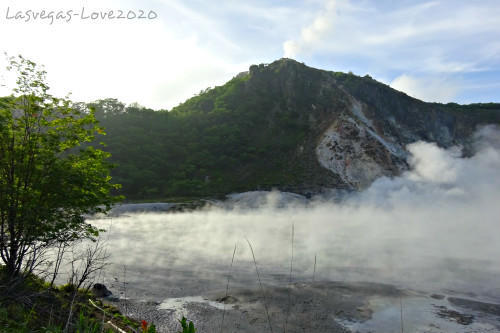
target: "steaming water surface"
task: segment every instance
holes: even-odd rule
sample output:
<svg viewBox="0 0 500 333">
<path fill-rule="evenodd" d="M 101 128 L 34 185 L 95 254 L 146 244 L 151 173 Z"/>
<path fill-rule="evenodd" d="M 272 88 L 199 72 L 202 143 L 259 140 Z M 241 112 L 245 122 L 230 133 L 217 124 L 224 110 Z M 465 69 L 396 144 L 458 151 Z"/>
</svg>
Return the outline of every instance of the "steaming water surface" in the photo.
<svg viewBox="0 0 500 333">
<path fill-rule="evenodd" d="M 470 247 L 464 240 L 474 232 L 477 237 L 481 237 L 481 227 L 469 228 L 463 223 L 457 225 L 448 233 L 449 224 L 434 225 L 432 234 L 410 226 L 418 218 L 425 227 L 433 226 L 435 219 L 426 219 L 417 213 L 402 222 L 393 218 L 394 211 L 384 207 L 370 207 L 371 222 L 365 224 L 357 214 L 365 208 L 340 206 L 328 202 L 316 205 L 281 208 L 240 209 L 230 210 L 215 208 L 187 213 L 136 213 L 92 222 L 109 230 L 106 236 L 112 264 L 106 269 L 101 279 L 117 296 L 133 300 L 154 301 L 157 309 L 167 311 L 176 318 L 184 315 L 197 320 L 198 325 L 207 322 L 217 325 L 221 313 L 201 314 L 187 304 L 218 309 L 232 309 L 232 305 L 215 302 L 212 294 L 224 295 L 230 273 L 229 295 L 241 289 L 253 290 L 253 295 L 260 295 L 253 257 L 246 239 L 252 244 L 262 282 L 266 288 L 285 288 L 289 286 L 291 253 L 292 225 L 294 230 L 292 283 L 310 283 L 314 281 L 367 281 L 393 284 L 405 290 L 473 296 L 477 300 L 500 303 L 498 258 L 483 256 L 489 248 L 475 249 L 472 240 Z M 406 327 L 409 331 L 427 328 L 427 332 L 496 332 L 498 328 L 488 321 L 475 322 L 469 327 L 436 316 L 436 306 L 446 302 L 419 296 L 405 299 Z M 399 305 L 397 298 L 366 294 L 367 311 L 374 311 L 370 320 L 337 321 L 354 332 L 399 332 Z M 473 210 L 463 210 L 459 214 L 475 222 L 476 214 L 466 217 Z M 266 196 L 287 196 L 279 193 L 271 193 Z M 235 244 L 236 250 L 233 264 L 230 268 Z M 213 332 L 213 325 L 201 331 Z M 444 211 L 435 211 L 443 219 Z M 252 309 L 262 313 L 262 306 Z"/>
<path fill-rule="evenodd" d="M 491 128 L 478 133 L 477 153 L 468 159 L 457 156 L 456 149 L 444 150 L 432 144 L 420 142 L 409 146 L 411 170 L 394 179 L 380 178 L 367 191 L 346 197 L 340 202 L 323 197 L 310 200 L 291 194 L 275 192 L 255 192 L 232 196 L 229 203 L 193 212 L 177 213 L 160 212 L 126 213 L 110 218 L 94 219 L 92 223 L 109 231 L 105 235 L 112 263 L 99 278 L 116 294 L 129 298 L 168 303 L 172 298 L 195 297 L 215 292 L 224 293 L 230 275 L 230 290 L 241 288 L 260 289 L 248 240 L 253 248 L 263 286 L 285 287 L 289 284 L 293 242 L 293 259 L 292 282 L 333 281 L 365 281 L 386 283 L 413 290 L 471 295 L 485 301 L 500 302 L 500 235 L 499 231 L 500 201 L 500 134 Z M 393 311 L 389 305 L 379 312 L 375 312 L 372 319 L 382 318 Z M 236 245 L 236 251 L 231 269 L 232 255 Z"/>
<path fill-rule="evenodd" d="M 434 218 L 416 213 L 405 218 L 392 220 L 394 212 L 387 213 L 386 208 L 371 208 L 366 217 L 370 222 L 361 222 L 359 215 L 353 208 L 320 205 L 315 207 L 299 207 L 284 209 L 236 210 L 213 209 L 188 213 L 144 213 L 93 221 L 97 225 L 109 230 L 106 236 L 112 264 L 105 274 L 106 279 L 128 282 L 129 296 L 155 298 L 197 295 L 204 291 L 225 288 L 235 244 L 236 250 L 231 275 L 231 286 L 257 286 L 255 268 L 247 239 L 252 245 L 261 276 L 265 283 L 286 285 L 289 277 L 293 226 L 293 265 L 292 280 L 297 281 L 312 281 L 313 277 L 317 280 L 352 281 L 357 280 L 401 284 L 402 286 L 432 290 L 441 288 L 456 289 L 492 296 L 498 296 L 498 258 L 488 255 L 498 244 L 487 245 L 477 248 L 477 240 L 471 237 L 472 233 L 484 241 L 491 237 L 491 233 L 482 234 L 474 213 L 470 218 L 476 227 L 470 228 L 462 224 L 439 222 Z M 426 234 L 414 225 L 417 219 L 423 220 L 421 224 L 432 227 L 432 233 Z M 444 211 L 436 211 L 440 219 L 446 218 Z"/>
</svg>

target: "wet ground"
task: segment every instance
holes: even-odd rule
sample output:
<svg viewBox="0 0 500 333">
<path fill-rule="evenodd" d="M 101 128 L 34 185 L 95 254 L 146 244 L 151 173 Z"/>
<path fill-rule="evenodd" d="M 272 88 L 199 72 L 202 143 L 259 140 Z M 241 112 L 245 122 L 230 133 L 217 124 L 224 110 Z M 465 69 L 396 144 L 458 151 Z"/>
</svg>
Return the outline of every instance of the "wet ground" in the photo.
<svg viewBox="0 0 500 333">
<path fill-rule="evenodd" d="M 116 300 L 111 302 L 130 315 L 155 323 L 161 332 L 176 332 L 179 328 L 178 319 L 184 316 L 193 321 L 199 332 L 305 332 L 381 332 L 385 333 L 398 332 L 426 332 L 430 333 L 447 332 L 465 333 L 480 332 L 500 332 L 500 304 L 486 302 L 456 293 L 441 294 L 397 288 L 386 284 L 362 282 L 313 282 L 309 283 L 294 283 L 287 287 L 240 288 L 210 292 L 196 296 L 167 298 L 162 301 Z"/>
</svg>

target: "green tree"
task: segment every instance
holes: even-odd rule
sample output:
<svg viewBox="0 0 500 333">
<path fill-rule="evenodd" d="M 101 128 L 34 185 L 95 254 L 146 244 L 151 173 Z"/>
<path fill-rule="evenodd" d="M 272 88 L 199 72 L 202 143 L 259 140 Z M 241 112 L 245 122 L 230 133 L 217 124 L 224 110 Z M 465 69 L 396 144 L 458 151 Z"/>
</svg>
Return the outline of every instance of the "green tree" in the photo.
<svg viewBox="0 0 500 333">
<path fill-rule="evenodd" d="M 109 172 L 112 165 L 106 161 L 110 154 L 89 145 L 96 135 L 104 133 L 97 123 L 92 110 L 75 107 L 71 101 L 54 97 L 48 93 L 49 88 L 45 80 L 46 72 L 29 60 L 19 56 L 10 58 L 10 64 L 7 70 L 17 76 L 16 86 L 11 95 L 0 99 L 0 255 L 10 276 L 17 276 L 21 273 L 31 272 L 42 259 L 43 250 L 59 242 L 70 242 L 78 239 L 95 237 L 99 230 L 86 222 L 83 215 L 98 212 L 106 212 L 118 198 L 112 196 L 111 191 L 119 186 L 111 183 Z"/>
</svg>

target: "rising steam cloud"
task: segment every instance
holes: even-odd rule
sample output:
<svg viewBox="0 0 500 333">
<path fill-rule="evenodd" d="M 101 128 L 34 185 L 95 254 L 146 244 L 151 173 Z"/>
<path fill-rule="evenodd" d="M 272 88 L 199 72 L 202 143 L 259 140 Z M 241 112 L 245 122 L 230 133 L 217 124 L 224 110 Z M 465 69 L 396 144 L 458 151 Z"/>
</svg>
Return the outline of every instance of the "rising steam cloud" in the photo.
<svg viewBox="0 0 500 333">
<path fill-rule="evenodd" d="M 169 281 L 177 285 L 182 281 L 211 277 L 223 281 L 236 243 L 237 247 L 234 268 L 235 272 L 234 283 L 256 278 L 248 274 L 254 268 L 245 238 L 251 242 L 264 279 L 270 284 L 288 273 L 291 251 L 291 230 L 294 225 L 294 275 L 297 280 L 311 279 L 315 255 L 317 259 L 316 278 L 338 280 L 365 280 L 399 283 L 412 287 L 439 288 L 460 288 L 486 294 L 500 294 L 497 284 L 500 279 L 500 129 L 489 126 L 478 131 L 475 136 L 474 154 L 470 157 L 462 157 L 458 146 L 445 150 L 432 143 L 419 142 L 408 145 L 410 170 L 398 177 L 377 179 L 366 191 L 348 195 L 339 201 L 323 197 L 308 201 L 294 195 L 279 192 L 255 193 L 233 196 L 231 208 L 217 207 L 189 213 L 161 214 L 155 213 L 133 214 L 114 218 L 109 233 L 109 247 L 114 263 L 128 266 L 131 280 L 134 271 L 138 278 L 145 271 L 156 272 L 157 281 Z M 93 221 L 100 226 L 109 227 L 110 219 Z M 254 207 L 248 208 L 250 198 Z"/>
</svg>

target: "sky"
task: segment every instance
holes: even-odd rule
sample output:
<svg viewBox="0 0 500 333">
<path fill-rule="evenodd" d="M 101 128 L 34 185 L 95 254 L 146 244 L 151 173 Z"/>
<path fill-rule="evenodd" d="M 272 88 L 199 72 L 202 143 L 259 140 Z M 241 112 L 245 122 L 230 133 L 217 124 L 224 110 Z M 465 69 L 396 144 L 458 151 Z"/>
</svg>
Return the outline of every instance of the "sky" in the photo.
<svg viewBox="0 0 500 333">
<path fill-rule="evenodd" d="M 283 57 L 292 58 L 312 67 L 361 75 L 369 74 L 374 78 L 410 95 L 426 101 L 467 103 L 500 101 L 500 0 L 389 1 L 385 0 L 279 0 L 273 1 L 251 0 L 244 1 L 224 0 L 213 1 L 189 0 L 58 0 L 49 1 L 29 0 L 3 0 L 0 4 L 0 51 L 12 56 L 19 54 L 45 66 L 52 94 L 59 96 L 70 94 L 74 101 L 91 101 L 102 98 L 116 98 L 126 103 L 136 103 L 156 109 L 170 109 L 208 87 L 221 85 L 253 64 L 268 63 Z M 117 16 L 121 10 L 128 19 L 109 18 L 110 9 Z M 4 75 L 5 57 L 1 56 L 0 83 Z M 132 18 L 140 15 L 142 10 L 145 18 Z"/>
</svg>

